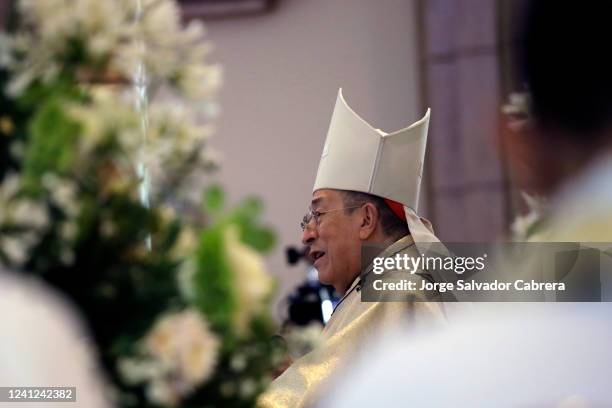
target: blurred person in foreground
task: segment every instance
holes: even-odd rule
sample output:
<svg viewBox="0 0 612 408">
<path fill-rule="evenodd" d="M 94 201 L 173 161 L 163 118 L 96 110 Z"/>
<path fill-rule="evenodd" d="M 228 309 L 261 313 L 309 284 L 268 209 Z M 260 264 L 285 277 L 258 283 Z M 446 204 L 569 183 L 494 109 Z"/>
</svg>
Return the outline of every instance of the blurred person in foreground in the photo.
<svg viewBox="0 0 612 408">
<path fill-rule="evenodd" d="M 362 302 L 361 295 L 366 284 L 362 277 L 361 245 L 376 244 L 385 249 L 377 256 L 391 257 L 401 253 L 417 258 L 425 243 L 439 241 L 433 234 L 430 223 L 416 214 L 425 150 L 429 112 L 419 121 L 401 130 L 388 134 L 372 127 L 357 115 L 346 103 L 340 90 L 318 169 L 310 207 L 302 222 L 302 242 L 309 247 L 309 253 L 322 283 L 331 284 L 343 296 L 324 330 L 322 342 L 312 352 L 297 360 L 275 381 L 258 402 L 261 407 L 296 407 L 309 406 L 325 394 L 332 378 L 342 375 L 343 366 L 368 352 L 371 337 L 382 335 L 408 321 L 411 329 L 416 330 L 422 325 L 441 323 L 445 322 L 444 311 L 436 292 L 415 292 L 413 298 L 399 302 Z M 411 277 L 417 281 L 433 279 L 426 271 L 421 270 Z M 367 276 L 371 263 L 362 276 Z"/>
<path fill-rule="evenodd" d="M 608 340 L 612 338 L 612 307 L 607 303 L 507 303 L 503 304 L 481 304 L 476 314 L 457 320 L 446 330 L 413 336 L 404 331 L 382 344 L 372 357 L 339 382 L 336 394 L 320 405 L 325 407 L 396 406 L 406 402 L 412 406 L 527 407 L 611 407 L 612 352 Z M 515 132 L 504 135 L 510 161 L 521 180 L 534 192 L 549 196 L 551 206 L 537 240 L 555 242 L 612 242 L 612 61 L 607 55 L 612 32 L 608 2 L 589 1 L 580 3 L 548 1 L 529 1 L 524 22 L 521 65 L 532 99 L 532 118 Z M 420 373 L 414 377 L 405 367 Z M 603 277 L 612 270 L 603 269 Z"/>
<path fill-rule="evenodd" d="M 50 407 L 65 406 L 89 408 L 105 408 L 111 406 L 105 397 L 106 387 L 97 365 L 93 343 L 86 334 L 79 319 L 67 303 L 43 284 L 33 278 L 26 278 L 0 270 L 0 387 L 76 387 L 76 402 L 53 402 L 49 401 L 17 403 L 13 402 L 0 402 L 0 407 L 26 406 L 31 407 Z"/>
</svg>

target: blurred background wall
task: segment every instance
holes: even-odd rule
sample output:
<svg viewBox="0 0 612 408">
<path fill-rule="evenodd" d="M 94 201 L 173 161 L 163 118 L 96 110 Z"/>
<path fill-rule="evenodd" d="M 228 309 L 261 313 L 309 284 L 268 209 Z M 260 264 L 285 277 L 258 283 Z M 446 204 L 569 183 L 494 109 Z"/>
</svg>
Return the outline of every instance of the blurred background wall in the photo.
<svg viewBox="0 0 612 408">
<path fill-rule="evenodd" d="M 504 169 L 495 150 L 495 146 L 501 97 L 498 63 L 497 23 L 496 2 L 489 0 L 425 0 L 420 18 L 424 20 L 423 51 L 427 102 L 432 105 L 432 117 L 429 146 L 431 214 L 441 239 L 453 241 L 482 241 L 500 236 L 505 228 L 505 198 Z"/>
<path fill-rule="evenodd" d="M 516 72 L 511 62 L 518 36 L 517 22 L 525 1 L 519 0 L 421 0 L 418 19 L 423 22 L 422 42 L 423 76 L 426 89 L 424 99 L 432 108 L 429 145 L 429 173 L 428 186 L 430 206 L 429 211 L 440 238 L 444 241 L 458 242 L 503 239 L 514 216 L 523 204 L 511 180 L 503 155 L 504 148 L 499 139 L 501 106 L 505 103 L 510 92 L 520 90 Z"/>
</svg>

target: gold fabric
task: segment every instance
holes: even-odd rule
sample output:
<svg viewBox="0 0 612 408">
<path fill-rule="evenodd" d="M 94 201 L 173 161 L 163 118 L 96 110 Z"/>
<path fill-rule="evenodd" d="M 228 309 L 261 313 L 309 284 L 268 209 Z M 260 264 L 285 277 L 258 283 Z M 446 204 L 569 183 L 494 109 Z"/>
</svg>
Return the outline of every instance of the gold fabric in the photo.
<svg viewBox="0 0 612 408">
<path fill-rule="evenodd" d="M 443 304 L 428 300 L 439 300 L 425 297 L 430 295 L 422 294 L 424 302 L 361 302 L 360 289 L 360 278 L 357 278 L 341 300 L 324 330 L 323 340 L 320 346 L 300 359 L 296 360 L 285 372 L 272 383 L 268 391 L 259 398 L 258 407 L 265 408 L 294 408 L 312 405 L 320 396 L 325 395 L 325 389 L 352 358 L 367 352 L 370 338 L 381 336 L 386 332 L 406 324 L 415 328 L 420 324 L 445 323 Z M 413 240 L 410 236 L 405 236 L 384 250 L 380 256 L 392 256 L 405 253 L 409 256 L 418 256 Z"/>
</svg>

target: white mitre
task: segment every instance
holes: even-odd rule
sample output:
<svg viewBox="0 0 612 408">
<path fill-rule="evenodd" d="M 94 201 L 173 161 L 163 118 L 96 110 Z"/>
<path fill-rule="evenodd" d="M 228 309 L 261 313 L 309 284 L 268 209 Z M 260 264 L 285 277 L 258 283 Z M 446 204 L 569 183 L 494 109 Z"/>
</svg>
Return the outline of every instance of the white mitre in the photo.
<svg viewBox="0 0 612 408">
<path fill-rule="evenodd" d="M 313 191 L 326 188 L 357 191 L 371 194 L 396 201 L 417 211 L 430 113 L 429 108 L 423 118 L 407 127 L 389 134 L 374 128 L 354 112 L 346 103 L 340 88 L 320 162 Z"/>
<path fill-rule="evenodd" d="M 395 201 L 403 205 L 409 230 L 420 252 L 424 247 L 417 244 L 424 242 L 440 242 L 433 234 L 430 222 L 416 215 L 422 176 L 430 114 L 429 108 L 423 118 L 403 129 L 390 133 L 386 133 L 374 128 L 351 109 L 344 99 L 340 88 L 318 169 L 313 191 L 326 188 L 356 191 L 370 194 Z"/>
</svg>

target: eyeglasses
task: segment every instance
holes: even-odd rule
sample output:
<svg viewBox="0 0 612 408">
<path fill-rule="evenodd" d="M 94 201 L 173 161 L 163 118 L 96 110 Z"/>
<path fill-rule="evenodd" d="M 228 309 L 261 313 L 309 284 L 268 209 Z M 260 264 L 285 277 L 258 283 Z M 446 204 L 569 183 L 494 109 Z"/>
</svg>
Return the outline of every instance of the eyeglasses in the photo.
<svg viewBox="0 0 612 408">
<path fill-rule="evenodd" d="M 343 210 L 358 208 L 364 204 L 359 205 L 341 208 L 325 211 L 317 211 L 309 208 L 307 213 L 304 215 L 302 220 L 300 224 L 302 230 L 304 232 L 314 218 L 316 228 L 319 226 L 320 218 L 323 215 L 332 212 Z"/>
</svg>

